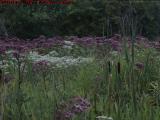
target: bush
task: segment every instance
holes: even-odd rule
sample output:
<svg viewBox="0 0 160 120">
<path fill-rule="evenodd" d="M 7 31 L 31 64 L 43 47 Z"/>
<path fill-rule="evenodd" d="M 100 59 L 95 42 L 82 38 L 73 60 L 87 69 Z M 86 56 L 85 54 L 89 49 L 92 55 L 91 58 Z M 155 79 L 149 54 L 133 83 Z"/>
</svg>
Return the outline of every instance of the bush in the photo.
<svg viewBox="0 0 160 120">
<path fill-rule="evenodd" d="M 12 6 L 8 5 L 8 6 L 1 5 L 0 10 L 1 16 L 5 18 L 5 24 L 8 31 L 9 35 L 15 35 L 21 37 L 30 38 L 38 36 L 41 34 L 48 36 L 57 35 L 77 35 L 82 36 L 87 35 L 100 36 L 104 35 L 108 36 L 112 36 L 114 33 L 118 33 L 120 31 L 119 27 L 120 23 L 120 18 L 121 18 L 128 14 L 131 4 L 135 10 L 135 16 L 137 17 L 138 25 L 138 33 L 147 37 L 153 38 L 159 36 L 160 26 L 159 22 L 160 20 L 160 2 L 144 2 L 146 1 L 136 2 L 121 1 L 113 0 L 114 1 L 106 0 L 84 0 L 86 1 L 78 0 L 74 0 L 74 3 L 70 5 L 54 5 L 50 6 L 42 5 L 35 5 L 29 6 L 25 5 L 19 6 Z"/>
</svg>

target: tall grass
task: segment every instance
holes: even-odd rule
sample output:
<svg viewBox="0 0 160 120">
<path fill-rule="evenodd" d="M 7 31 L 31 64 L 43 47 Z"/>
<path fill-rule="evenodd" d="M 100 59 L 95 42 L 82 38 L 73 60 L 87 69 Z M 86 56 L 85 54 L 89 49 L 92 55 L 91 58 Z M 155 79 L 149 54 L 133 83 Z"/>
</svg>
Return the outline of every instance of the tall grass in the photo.
<svg viewBox="0 0 160 120">
<path fill-rule="evenodd" d="M 15 80 L 11 81 L 7 84 L 4 84 L 0 87 L 4 90 L 1 94 L 1 101 L 4 101 L 1 105 L 3 119 L 6 120 L 12 119 L 13 120 L 21 119 L 26 120 L 32 119 L 35 120 L 54 120 L 54 112 L 58 106 L 60 102 L 64 101 L 68 99 L 73 96 L 82 96 L 86 98 L 90 101 L 92 106 L 88 112 L 84 113 L 84 115 L 79 115 L 74 118 L 76 120 L 94 120 L 96 116 L 104 115 L 113 117 L 114 120 L 152 120 L 159 120 L 159 109 L 158 105 L 159 101 L 158 92 L 159 87 L 156 85 L 159 85 L 159 68 L 160 64 L 158 58 L 152 60 L 156 64 L 151 64 L 151 56 L 155 53 L 144 51 L 146 52 L 139 53 L 144 55 L 143 56 L 135 57 L 135 61 L 143 60 L 147 61 L 145 67 L 143 70 L 136 69 L 134 65 L 132 67 L 134 72 L 132 73 L 129 72 L 128 65 L 126 59 L 124 59 L 123 55 L 120 55 L 119 59 L 113 59 L 109 62 L 105 62 L 95 61 L 89 64 L 85 64 L 77 67 L 73 66 L 66 69 L 54 69 L 47 72 L 48 76 L 45 80 L 45 85 L 44 83 L 42 74 L 33 74 L 31 69 L 27 67 L 27 71 L 22 74 L 24 74 L 24 78 L 21 84 L 19 91 L 17 91 L 16 87 L 18 83 L 18 75 L 13 73 L 15 76 Z M 17 104 L 17 92 L 24 92 L 18 97 L 18 101 L 24 102 Z M 16 69 L 10 65 L 10 70 L 15 69 L 18 74 L 18 68 Z M 25 65 L 31 66 L 29 62 Z M 139 52 L 135 51 L 135 55 Z M 21 118 L 18 117 L 21 113 Z M 134 89 L 132 88 L 134 83 Z"/>
</svg>

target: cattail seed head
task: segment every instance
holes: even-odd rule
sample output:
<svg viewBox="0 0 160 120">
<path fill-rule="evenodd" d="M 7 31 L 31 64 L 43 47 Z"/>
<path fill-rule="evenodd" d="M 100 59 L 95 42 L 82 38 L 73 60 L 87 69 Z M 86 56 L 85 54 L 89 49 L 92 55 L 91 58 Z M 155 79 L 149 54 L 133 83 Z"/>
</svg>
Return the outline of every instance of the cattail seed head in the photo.
<svg viewBox="0 0 160 120">
<path fill-rule="evenodd" d="M 108 70 L 110 74 L 111 72 L 111 63 L 112 62 L 108 61 Z"/>
<path fill-rule="evenodd" d="M 121 66 L 119 61 L 117 65 L 117 71 L 119 75 L 121 71 Z"/>
<path fill-rule="evenodd" d="M 0 80 L 2 80 L 2 69 L 0 69 Z"/>
</svg>

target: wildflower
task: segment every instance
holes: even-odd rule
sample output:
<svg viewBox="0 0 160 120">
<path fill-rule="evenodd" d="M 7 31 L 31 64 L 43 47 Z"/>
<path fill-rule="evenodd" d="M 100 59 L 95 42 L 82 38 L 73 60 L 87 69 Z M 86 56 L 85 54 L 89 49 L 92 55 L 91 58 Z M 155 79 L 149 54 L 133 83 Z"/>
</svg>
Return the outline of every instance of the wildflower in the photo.
<svg viewBox="0 0 160 120">
<path fill-rule="evenodd" d="M 59 53 L 55 51 L 52 51 L 47 54 L 52 57 L 60 55 L 59 54 Z"/>
<path fill-rule="evenodd" d="M 72 49 L 72 46 L 64 45 L 63 48 L 68 49 Z"/>
<path fill-rule="evenodd" d="M 4 74 L 3 78 L 3 82 L 6 83 L 8 83 L 14 79 L 14 77 L 10 74 L 6 73 L 8 74 Z"/>
<path fill-rule="evenodd" d="M 143 69 L 144 68 L 144 64 L 139 62 L 135 64 L 138 69 Z"/>
<path fill-rule="evenodd" d="M 20 53 L 17 51 L 15 51 L 11 54 L 13 54 L 13 58 L 14 57 L 17 59 L 21 58 L 20 57 Z"/>
<path fill-rule="evenodd" d="M 69 46 L 73 46 L 75 44 L 73 42 L 69 41 L 64 41 L 64 44 Z"/>
<path fill-rule="evenodd" d="M 136 35 L 136 40 L 141 41 L 148 40 L 144 37 L 139 35 L 137 37 Z"/>
<path fill-rule="evenodd" d="M 86 111 L 90 106 L 90 103 L 85 99 L 81 97 L 75 97 L 66 102 L 62 104 L 61 104 L 56 113 L 56 120 L 67 120 L 72 118 L 76 115 Z"/>
<path fill-rule="evenodd" d="M 6 49 L 4 47 L 0 46 L 0 55 L 5 53 Z"/>
<path fill-rule="evenodd" d="M 113 120 L 113 118 L 111 117 L 103 116 L 99 116 L 95 118 L 98 120 Z"/>
<path fill-rule="evenodd" d="M 41 73 L 45 73 L 49 70 L 50 66 L 50 62 L 45 60 L 40 60 L 42 61 L 35 62 L 33 65 L 33 71 L 36 72 Z"/>
<path fill-rule="evenodd" d="M 66 112 L 65 111 L 64 116 L 66 119 L 71 119 L 74 115 L 74 114 L 70 112 Z"/>
</svg>

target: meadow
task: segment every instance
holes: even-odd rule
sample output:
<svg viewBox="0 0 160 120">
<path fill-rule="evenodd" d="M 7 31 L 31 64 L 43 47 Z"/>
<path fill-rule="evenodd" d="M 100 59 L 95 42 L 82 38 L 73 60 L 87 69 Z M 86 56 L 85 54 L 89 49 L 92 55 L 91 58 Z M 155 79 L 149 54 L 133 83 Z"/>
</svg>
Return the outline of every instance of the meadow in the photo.
<svg viewBox="0 0 160 120">
<path fill-rule="evenodd" d="M 0 101 L 0 120 L 160 120 L 160 41 L 150 41 L 146 38 L 138 35 L 134 38 L 129 37 L 116 34 L 110 38 L 102 37 L 94 37 L 90 36 L 82 37 L 75 36 L 55 37 L 49 37 L 42 36 L 32 39 L 22 39 L 15 37 L 0 37 L 0 89 L 1 94 Z"/>
</svg>

